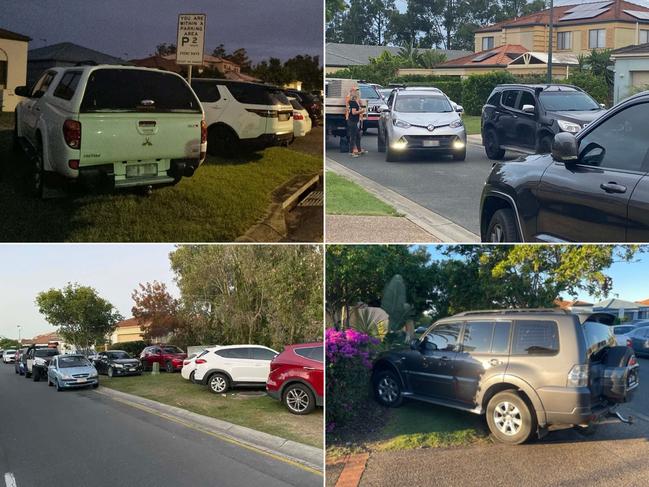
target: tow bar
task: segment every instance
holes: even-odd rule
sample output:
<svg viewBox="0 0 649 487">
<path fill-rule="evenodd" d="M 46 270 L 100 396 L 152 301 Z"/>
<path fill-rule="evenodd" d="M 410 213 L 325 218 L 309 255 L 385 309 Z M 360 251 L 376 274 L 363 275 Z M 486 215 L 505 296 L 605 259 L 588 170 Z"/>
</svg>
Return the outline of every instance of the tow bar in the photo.
<svg viewBox="0 0 649 487">
<path fill-rule="evenodd" d="M 619 411 L 612 411 L 608 413 L 607 417 L 614 417 L 618 419 L 620 421 L 626 424 L 633 424 L 635 420 L 635 418 L 634 417 L 630 415 L 625 418 Z"/>
</svg>

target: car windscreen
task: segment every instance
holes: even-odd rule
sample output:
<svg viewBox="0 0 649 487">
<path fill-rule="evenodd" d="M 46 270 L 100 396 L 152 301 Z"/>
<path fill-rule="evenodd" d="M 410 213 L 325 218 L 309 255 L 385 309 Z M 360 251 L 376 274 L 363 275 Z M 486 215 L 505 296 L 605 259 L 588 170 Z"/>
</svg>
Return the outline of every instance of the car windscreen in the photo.
<svg viewBox="0 0 649 487">
<path fill-rule="evenodd" d="M 596 360 L 601 356 L 601 352 L 605 349 L 616 345 L 615 337 L 612 328 L 604 324 L 588 321 L 583 324 L 584 333 L 586 340 L 587 352 L 587 356 Z"/>
<path fill-rule="evenodd" d="M 428 95 L 399 95 L 396 100 L 394 108 L 395 111 L 403 113 L 443 113 L 452 112 L 453 110 L 450 104 L 446 98 L 442 96 Z"/>
<path fill-rule="evenodd" d="M 13 354 L 17 351 L 16 350 L 8 349 L 9 350 L 4 350 L 3 354 Z"/>
<path fill-rule="evenodd" d="M 579 91 L 544 91 L 538 96 L 544 108 L 549 111 L 587 111 L 600 110 L 601 108 L 591 97 L 584 93 Z"/>
<path fill-rule="evenodd" d="M 55 356 L 59 354 L 58 350 L 53 348 L 41 348 L 35 350 L 34 355 L 37 357 L 51 357 Z"/>
<path fill-rule="evenodd" d="M 82 367 L 91 366 L 90 362 L 84 357 L 80 356 L 61 356 L 58 360 L 58 364 L 59 368 L 65 368 Z"/>
<path fill-rule="evenodd" d="M 120 352 L 112 352 L 108 353 L 108 357 L 111 359 L 115 360 L 124 359 L 128 359 L 132 358 L 128 353 L 123 351 L 118 351 Z"/>
<path fill-rule="evenodd" d="M 172 353 L 179 354 L 184 353 L 182 350 L 176 347 L 170 346 L 168 346 L 163 348 L 164 353 Z"/>
<path fill-rule="evenodd" d="M 613 330 L 615 335 L 623 335 L 628 333 L 634 329 L 634 327 L 630 326 L 618 326 L 613 328 L 615 329 Z"/>
<path fill-rule="evenodd" d="M 304 110 L 304 109 L 300 103 L 297 100 L 293 99 L 288 101 L 290 101 L 290 103 L 295 110 Z"/>
<path fill-rule="evenodd" d="M 374 87 L 367 85 L 362 85 L 360 86 L 361 98 L 364 99 L 378 99 L 382 98 L 380 96 Z"/>
<path fill-rule="evenodd" d="M 182 112 L 201 113 L 200 103 L 192 91 L 182 78 L 169 73 L 131 69 L 100 69 L 91 72 L 86 87 L 81 105 L 81 112 L 121 111 L 130 112 Z"/>
<path fill-rule="evenodd" d="M 231 83 L 226 86 L 238 102 L 246 104 L 269 105 L 274 105 L 281 104 L 290 105 L 289 101 L 285 94 L 280 89 L 261 85 L 241 83 Z"/>
</svg>

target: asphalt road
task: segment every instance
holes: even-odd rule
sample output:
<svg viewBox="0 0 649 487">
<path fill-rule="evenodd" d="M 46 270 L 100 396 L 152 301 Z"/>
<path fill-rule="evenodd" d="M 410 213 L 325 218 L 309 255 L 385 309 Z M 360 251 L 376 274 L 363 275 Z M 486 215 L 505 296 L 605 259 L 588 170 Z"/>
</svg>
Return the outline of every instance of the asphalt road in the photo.
<svg viewBox="0 0 649 487">
<path fill-rule="evenodd" d="M 377 153 L 376 130 L 371 130 L 367 135 L 363 136 L 361 144 L 370 153 L 358 158 L 353 158 L 348 154 L 340 152 L 338 146 L 339 138 L 327 137 L 326 146 L 326 153 L 328 157 L 374 181 L 393 190 L 420 205 L 441 215 L 479 236 L 479 208 L 481 191 L 492 166 L 492 162 L 487 158 L 481 145 L 469 143 L 467 149 L 467 159 L 463 162 L 453 161 L 450 157 L 416 154 L 409 159 L 398 162 L 385 162 L 385 153 Z M 517 158 L 517 154 L 507 152 L 507 159 Z"/>
<path fill-rule="evenodd" d="M 518 486 L 522 485 L 545 486 L 632 486 L 649 485 L 649 359 L 641 359 L 640 386 L 631 402 L 620 408 L 621 412 L 637 416 L 634 425 L 623 424 L 618 422 L 600 425 L 593 436 L 585 437 L 571 429 L 553 432 L 543 439 L 519 446 L 491 444 L 459 448 L 410 450 L 395 452 L 375 452 L 370 457 L 360 485 L 364 487 L 403 485 L 430 486 Z"/>
<path fill-rule="evenodd" d="M 268 456 L 216 438 L 155 415 L 115 401 L 92 390 L 74 390 L 58 392 L 43 382 L 36 383 L 14 373 L 13 363 L 0 366 L 0 474 L 0 486 L 12 486 L 9 473 L 14 475 L 16 487 L 65 486 L 71 487 L 136 486 L 140 487 L 217 486 L 221 487 L 262 486 L 322 486 L 322 477 L 311 472 Z"/>
</svg>

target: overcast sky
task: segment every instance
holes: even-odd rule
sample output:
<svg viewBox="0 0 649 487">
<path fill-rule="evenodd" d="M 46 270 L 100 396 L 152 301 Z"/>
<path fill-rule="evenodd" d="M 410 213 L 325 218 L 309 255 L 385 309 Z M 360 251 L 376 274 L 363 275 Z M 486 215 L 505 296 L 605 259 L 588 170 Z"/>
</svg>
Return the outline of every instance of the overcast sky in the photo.
<svg viewBox="0 0 649 487">
<path fill-rule="evenodd" d="M 19 245 L 9 244 L 0 246 L 0 336 L 18 338 L 17 324 L 22 326 L 21 338 L 30 338 L 38 334 L 54 330 L 39 313 L 34 301 L 39 292 L 53 288 L 63 288 L 69 281 L 94 287 L 101 297 L 111 302 L 124 317 L 128 318 L 133 304 L 131 293 L 141 283 L 156 280 L 166 283 L 171 293 L 178 297 L 179 293 L 174 283 L 168 257 L 174 246 L 166 244 L 80 244 Z"/>
<path fill-rule="evenodd" d="M 222 42 L 228 52 L 244 46 L 253 62 L 275 56 L 285 60 L 298 54 L 319 55 L 322 61 L 323 39 L 323 0 L 66 0 L 1 0 L 0 15 L 0 27 L 32 37 L 30 49 L 61 42 L 71 42 L 124 59 L 142 58 L 152 54 L 159 43 L 176 43 L 178 13 L 203 13 L 207 15 L 206 27 L 205 52 L 209 53 Z"/>
</svg>

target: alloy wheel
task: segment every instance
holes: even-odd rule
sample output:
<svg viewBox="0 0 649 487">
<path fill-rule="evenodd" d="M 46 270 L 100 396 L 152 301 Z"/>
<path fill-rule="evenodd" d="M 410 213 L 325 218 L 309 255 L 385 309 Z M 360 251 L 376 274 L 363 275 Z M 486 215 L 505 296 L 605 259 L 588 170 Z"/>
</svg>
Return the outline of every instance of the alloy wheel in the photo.
<svg viewBox="0 0 649 487">
<path fill-rule="evenodd" d="M 212 377 L 210 380 L 210 386 L 213 391 L 218 393 L 223 392 L 226 388 L 227 385 L 225 379 L 222 377 L 217 375 L 217 376 Z"/>
<path fill-rule="evenodd" d="M 379 396 L 384 402 L 389 404 L 394 402 L 397 400 L 399 393 L 399 387 L 394 378 L 388 376 L 384 376 L 380 381 L 377 388 Z"/>
<path fill-rule="evenodd" d="M 304 411 L 308 408 L 309 404 L 309 398 L 306 392 L 298 388 L 293 388 L 287 392 L 286 397 L 286 405 L 292 410 L 296 412 L 300 413 Z"/>
<path fill-rule="evenodd" d="M 523 423 L 521 412 L 512 402 L 501 402 L 495 407 L 493 415 L 494 422 L 499 431 L 508 436 L 515 436 L 520 430 Z"/>
</svg>

